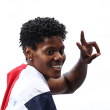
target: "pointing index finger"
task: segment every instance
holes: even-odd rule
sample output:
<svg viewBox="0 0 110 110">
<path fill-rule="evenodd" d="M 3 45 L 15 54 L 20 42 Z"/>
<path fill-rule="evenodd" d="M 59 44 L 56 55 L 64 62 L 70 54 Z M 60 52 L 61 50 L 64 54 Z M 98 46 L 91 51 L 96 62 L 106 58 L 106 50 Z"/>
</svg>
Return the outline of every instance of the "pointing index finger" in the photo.
<svg viewBox="0 0 110 110">
<path fill-rule="evenodd" d="M 81 44 L 84 45 L 86 44 L 86 41 L 84 36 L 84 32 L 82 30 L 81 32 Z"/>
</svg>

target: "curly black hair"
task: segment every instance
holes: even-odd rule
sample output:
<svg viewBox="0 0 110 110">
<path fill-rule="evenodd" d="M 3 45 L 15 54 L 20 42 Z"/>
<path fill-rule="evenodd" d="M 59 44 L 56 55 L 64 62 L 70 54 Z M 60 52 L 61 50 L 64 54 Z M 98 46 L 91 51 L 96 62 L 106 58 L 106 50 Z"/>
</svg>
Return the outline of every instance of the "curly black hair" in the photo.
<svg viewBox="0 0 110 110">
<path fill-rule="evenodd" d="M 65 25 L 62 24 L 58 21 L 53 18 L 48 18 L 50 17 L 42 18 L 38 17 L 32 20 L 30 20 L 22 25 L 20 35 L 20 46 L 22 46 L 22 49 L 24 53 L 24 48 L 27 46 L 31 47 L 34 50 L 36 50 L 36 46 L 35 43 L 37 43 L 37 44 L 44 41 L 43 39 L 44 37 L 48 37 L 48 38 L 52 36 L 61 36 L 63 40 L 67 37 L 66 36 L 67 33 Z"/>
</svg>

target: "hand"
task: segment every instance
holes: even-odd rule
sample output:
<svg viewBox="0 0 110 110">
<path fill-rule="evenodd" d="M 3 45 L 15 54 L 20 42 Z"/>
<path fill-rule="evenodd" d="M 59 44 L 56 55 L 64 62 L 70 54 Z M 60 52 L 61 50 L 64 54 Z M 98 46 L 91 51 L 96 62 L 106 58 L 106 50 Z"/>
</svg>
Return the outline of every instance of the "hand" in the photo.
<svg viewBox="0 0 110 110">
<path fill-rule="evenodd" d="M 76 43 L 81 52 L 80 59 L 82 62 L 83 63 L 84 63 L 88 64 L 92 62 L 92 60 L 99 56 L 101 54 L 100 51 L 100 50 L 96 42 L 86 42 L 84 35 L 84 33 L 85 32 L 81 31 L 81 44 L 78 42 Z M 96 54 L 92 54 L 93 50 L 93 48 L 94 46 L 97 52 Z"/>
</svg>

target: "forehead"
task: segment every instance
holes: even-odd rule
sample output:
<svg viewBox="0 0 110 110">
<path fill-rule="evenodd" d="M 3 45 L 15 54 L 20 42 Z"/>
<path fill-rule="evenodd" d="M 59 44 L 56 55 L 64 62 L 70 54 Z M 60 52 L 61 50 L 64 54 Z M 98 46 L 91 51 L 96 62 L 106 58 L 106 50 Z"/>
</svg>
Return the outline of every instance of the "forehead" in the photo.
<svg viewBox="0 0 110 110">
<path fill-rule="evenodd" d="M 38 48 L 46 47 L 44 48 L 53 47 L 60 47 L 58 48 L 63 47 L 64 47 L 64 44 L 61 36 L 52 36 L 49 38 L 45 37 L 44 40 L 45 41 L 39 44 L 37 44 L 37 48 L 40 47 Z"/>
</svg>

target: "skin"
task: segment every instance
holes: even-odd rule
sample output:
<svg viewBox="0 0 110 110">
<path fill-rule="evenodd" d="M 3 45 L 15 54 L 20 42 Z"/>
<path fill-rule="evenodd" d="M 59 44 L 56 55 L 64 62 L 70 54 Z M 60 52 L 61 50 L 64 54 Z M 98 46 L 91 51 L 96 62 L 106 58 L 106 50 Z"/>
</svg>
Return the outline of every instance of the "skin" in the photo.
<svg viewBox="0 0 110 110">
<path fill-rule="evenodd" d="M 100 50 L 96 42 L 86 42 L 85 38 L 84 37 L 84 33 L 85 32 L 81 31 L 81 45 L 78 41 L 76 44 L 80 50 L 80 57 L 78 61 L 75 65 L 70 71 L 66 73 L 62 76 L 61 75 L 61 67 L 53 67 L 51 66 L 63 65 L 64 62 L 66 58 L 64 51 L 64 46 L 62 38 L 59 36 L 58 35 L 55 39 L 54 37 L 49 38 L 45 38 L 44 42 L 42 43 L 36 44 L 37 48 L 36 50 L 32 50 L 30 47 L 26 47 L 25 50 L 25 54 L 28 60 L 27 60 L 29 65 L 33 66 L 39 71 L 43 74 L 48 83 L 50 89 L 53 95 L 54 94 L 67 94 L 72 93 L 80 87 L 84 81 L 86 77 L 88 64 L 90 64 L 92 61 L 93 60 L 100 55 Z M 94 46 L 97 52 L 96 54 L 92 54 L 93 48 Z M 29 59 L 32 58 L 32 60 Z"/>
<path fill-rule="evenodd" d="M 60 77 L 61 76 L 61 72 L 62 66 L 66 58 L 64 51 L 64 47 L 65 49 L 62 38 L 59 36 L 58 35 L 55 39 L 53 36 L 50 38 L 46 38 L 45 37 L 44 42 L 37 44 L 36 43 L 37 49 L 38 50 L 34 50 L 28 47 L 25 48 L 27 58 L 30 59 L 30 56 L 32 60 L 28 60 L 28 64 L 34 67 L 40 72 L 44 75 L 45 79 L 48 81 L 51 76 L 51 78 L 55 78 L 55 79 Z"/>
</svg>

